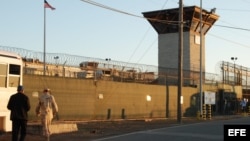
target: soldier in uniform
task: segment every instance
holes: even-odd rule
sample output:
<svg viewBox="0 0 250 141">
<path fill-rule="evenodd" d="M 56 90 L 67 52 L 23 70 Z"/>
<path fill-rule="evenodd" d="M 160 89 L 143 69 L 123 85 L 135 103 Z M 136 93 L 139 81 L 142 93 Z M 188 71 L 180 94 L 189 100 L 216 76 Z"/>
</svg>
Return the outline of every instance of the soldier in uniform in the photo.
<svg viewBox="0 0 250 141">
<path fill-rule="evenodd" d="M 39 97 L 39 101 L 38 104 L 36 108 L 36 114 L 41 117 L 41 122 L 43 129 L 43 134 L 47 139 L 49 141 L 50 134 L 51 134 L 50 130 L 50 126 L 53 118 L 53 115 L 57 113 L 58 111 L 58 107 L 54 97 L 51 93 L 50 89 L 46 88 L 45 88 L 42 95 Z"/>
</svg>

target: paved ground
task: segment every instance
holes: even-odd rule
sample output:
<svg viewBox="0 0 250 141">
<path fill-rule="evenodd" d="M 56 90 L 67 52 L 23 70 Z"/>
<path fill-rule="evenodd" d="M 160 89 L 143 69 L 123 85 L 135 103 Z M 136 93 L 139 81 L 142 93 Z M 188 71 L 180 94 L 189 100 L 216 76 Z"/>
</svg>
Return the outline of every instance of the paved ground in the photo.
<svg viewBox="0 0 250 141">
<path fill-rule="evenodd" d="M 137 131 L 153 129 L 179 125 L 179 121 L 178 123 L 176 119 L 155 119 L 150 121 L 144 120 L 124 120 L 112 121 L 90 122 L 78 122 L 77 124 L 78 128 L 77 132 L 66 133 L 60 134 L 55 134 L 51 135 L 50 141 L 89 141 L 103 137 L 128 133 Z M 211 121 L 209 120 L 198 120 L 195 118 L 182 118 L 182 120 L 181 124 L 187 124 L 199 122 L 206 122 Z M 38 135 L 28 134 L 26 138 L 26 141 L 45 141 L 44 137 Z M 10 141 L 11 139 L 11 133 L 0 133 L 0 140 L 3 141 Z M 211 119 L 212 120 L 223 120 L 231 118 L 237 118 L 237 116 L 228 116 L 224 117 L 215 117 Z"/>
</svg>

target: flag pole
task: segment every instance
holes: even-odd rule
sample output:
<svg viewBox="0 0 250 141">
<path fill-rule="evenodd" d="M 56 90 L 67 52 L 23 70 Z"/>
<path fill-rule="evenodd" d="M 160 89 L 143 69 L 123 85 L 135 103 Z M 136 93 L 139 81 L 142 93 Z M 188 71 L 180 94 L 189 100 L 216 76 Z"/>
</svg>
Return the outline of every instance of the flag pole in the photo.
<svg viewBox="0 0 250 141">
<path fill-rule="evenodd" d="M 46 9 L 44 6 L 44 46 L 43 57 L 44 67 L 43 74 L 45 77 L 46 73 Z"/>
</svg>

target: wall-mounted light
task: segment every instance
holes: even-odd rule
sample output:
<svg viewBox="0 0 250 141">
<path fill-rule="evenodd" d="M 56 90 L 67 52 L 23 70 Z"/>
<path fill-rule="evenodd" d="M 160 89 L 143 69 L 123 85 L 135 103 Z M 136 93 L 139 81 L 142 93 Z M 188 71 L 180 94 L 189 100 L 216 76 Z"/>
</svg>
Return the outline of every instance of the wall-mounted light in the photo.
<svg viewBox="0 0 250 141">
<path fill-rule="evenodd" d="M 103 94 L 98 94 L 98 99 L 103 99 L 104 98 Z"/>
<path fill-rule="evenodd" d="M 151 96 L 149 95 L 147 95 L 146 98 L 147 101 L 151 101 Z"/>
</svg>

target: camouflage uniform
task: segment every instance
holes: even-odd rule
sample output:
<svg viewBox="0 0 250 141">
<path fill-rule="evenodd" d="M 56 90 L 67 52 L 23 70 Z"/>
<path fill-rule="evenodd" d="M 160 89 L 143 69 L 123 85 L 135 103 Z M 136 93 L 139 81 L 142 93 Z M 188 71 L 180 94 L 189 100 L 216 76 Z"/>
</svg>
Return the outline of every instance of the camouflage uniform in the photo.
<svg viewBox="0 0 250 141">
<path fill-rule="evenodd" d="M 41 117 L 41 123 L 43 127 L 43 135 L 47 137 L 49 137 L 51 133 L 50 132 L 50 126 L 53 118 L 53 114 L 57 113 L 58 111 L 58 107 L 56 102 L 54 96 L 50 94 L 50 90 L 48 89 L 44 89 L 44 93 L 39 97 L 39 102 L 36 108 L 36 114 Z"/>
</svg>

